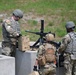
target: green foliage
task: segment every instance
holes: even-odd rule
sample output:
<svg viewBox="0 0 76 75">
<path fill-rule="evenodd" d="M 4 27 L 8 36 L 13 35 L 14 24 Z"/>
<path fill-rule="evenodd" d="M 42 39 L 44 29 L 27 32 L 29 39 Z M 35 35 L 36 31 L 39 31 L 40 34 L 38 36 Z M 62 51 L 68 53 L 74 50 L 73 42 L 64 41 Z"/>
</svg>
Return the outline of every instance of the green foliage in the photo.
<svg viewBox="0 0 76 75">
<path fill-rule="evenodd" d="M 53 22 L 49 22 L 48 25 L 49 26 L 53 26 Z"/>
<path fill-rule="evenodd" d="M 66 10 L 66 11 L 71 10 L 76 10 L 76 0 L 46 0 L 48 1 L 44 0 L 34 0 L 36 1 L 32 0 L 0 0 L 0 10 L 5 11 L 11 10 L 10 11 L 16 8 L 18 8 L 22 9 L 26 12 L 30 11 L 28 12 L 32 11 L 37 12 L 39 14 L 49 14 L 46 12 L 50 12 L 51 14 L 51 10 L 55 10 L 60 9 L 62 10 L 62 12 Z M 54 12 L 53 11 L 53 13 L 54 13 Z"/>
<path fill-rule="evenodd" d="M 59 28 L 55 28 L 57 29 L 55 31 L 57 36 L 62 37 L 66 34 L 66 31 Z"/>
<path fill-rule="evenodd" d="M 18 9 L 18 8 L 23 10 L 25 14 L 26 13 L 27 14 L 31 12 L 33 13 L 30 15 L 35 15 L 39 17 L 40 15 L 40 17 L 44 16 L 45 17 L 45 21 L 47 21 L 46 25 L 45 23 L 45 28 L 44 28 L 45 30 L 43 31 L 48 32 L 50 31 L 53 32 L 57 35 L 57 37 L 61 38 L 62 37 L 66 34 L 65 25 L 66 22 L 70 20 L 74 21 L 76 25 L 76 0 L 46 0 L 48 1 L 44 0 L 0 0 L 0 13 L 8 13 L 8 14 L 12 12 L 12 10 L 17 9 Z M 38 21 L 37 21 L 33 19 L 31 21 L 30 18 L 27 22 L 28 26 L 27 28 L 29 28 L 30 26 L 31 31 L 39 31 L 40 27 L 38 24 Z M 34 34 L 28 33 L 26 33 L 24 29 L 25 28 L 21 29 L 21 31 L 23 35 L 27 35 L 29 34 L 32 41 L 33 40 L 34 40 L 38 38 L 40 36 L 38 36 Z M 3 19 L 0 19 L 0 23 L 1 21 Z M 0 29 L 0 34 L 1 32 L 1 27 Z"/>
<path fill-rule="evenodd" d="M 28 25 L 32 26 L 36 26 L 38 22 L 34 20 L 28 20 Z"/>
</svg>

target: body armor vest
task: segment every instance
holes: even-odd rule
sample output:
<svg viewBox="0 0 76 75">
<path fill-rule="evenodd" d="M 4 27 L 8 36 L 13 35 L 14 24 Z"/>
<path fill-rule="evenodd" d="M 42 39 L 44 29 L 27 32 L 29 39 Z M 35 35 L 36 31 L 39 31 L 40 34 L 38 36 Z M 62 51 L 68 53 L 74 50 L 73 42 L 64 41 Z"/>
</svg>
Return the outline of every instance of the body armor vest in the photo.
<svg viewBox="0 0 76 75">
<path fill-rule="evenodd" d="M 76 51 L 76 33 L 68 33 L 69 36 L 71 40 L 69 44 L 68 44 L 66 49 L 65 52 L 71 53 L 75 53 Z"/>
<path fill-rule="evenodd" d="M 11 25 L 11 26 L 14 30 L 15 31 L 20 34 L 21 33 L 20 28 L 20 27 L 19 23 L 11 18 L 7 20 L 9 20 L 10 21 Z M 5 22 L 7 19 L 3 22 L 2 27 L 2 33 L 4 40 L 5 41 L 9 41 L 11 39 L 7 36 L 10 36 L 10 33 L 6 30 L 5 26 Z"/>
</svg>

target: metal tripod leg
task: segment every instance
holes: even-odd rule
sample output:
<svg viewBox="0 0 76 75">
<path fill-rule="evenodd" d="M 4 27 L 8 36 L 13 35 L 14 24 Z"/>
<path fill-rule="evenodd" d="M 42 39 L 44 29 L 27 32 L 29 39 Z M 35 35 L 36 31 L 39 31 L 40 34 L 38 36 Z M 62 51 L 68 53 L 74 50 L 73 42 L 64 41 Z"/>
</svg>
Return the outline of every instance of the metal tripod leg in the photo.
<svg viewBox="0 0 76 75">
<path fill-rule="evenodd" d="M 33 47 L 34 47 L 40 42 L 40 38 L 34 43 Z"/>
</svg>

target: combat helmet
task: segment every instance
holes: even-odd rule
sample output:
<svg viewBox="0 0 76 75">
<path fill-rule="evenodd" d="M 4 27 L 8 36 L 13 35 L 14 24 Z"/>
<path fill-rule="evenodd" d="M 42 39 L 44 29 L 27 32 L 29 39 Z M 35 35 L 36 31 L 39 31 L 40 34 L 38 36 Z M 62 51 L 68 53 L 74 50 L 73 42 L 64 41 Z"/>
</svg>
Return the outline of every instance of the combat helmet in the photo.
<svg viewBox="0 0 76 75">
<path fill-rule="evenodd" d="M 68 21 L 70 22 L 67 22 L 65 26 L 67 30 L 68 29 L 71 28 L 75 28 L 75 25 L 73 21 Z"/>
<path fill-rule="evenodd" d="M 54 37 L 55 38 L 53 34 L 49 33 L 48 34 L 47 33 L 45 37 L 46 41 L 54 41 Z"/>
<path fill-rule="evenodd" d="M 13 15 L 18 16 L 16 17 L 22 18 L 23 16 L 23 12 L 19 9 L 17 9 L 13 11 Z"/>
</svg>

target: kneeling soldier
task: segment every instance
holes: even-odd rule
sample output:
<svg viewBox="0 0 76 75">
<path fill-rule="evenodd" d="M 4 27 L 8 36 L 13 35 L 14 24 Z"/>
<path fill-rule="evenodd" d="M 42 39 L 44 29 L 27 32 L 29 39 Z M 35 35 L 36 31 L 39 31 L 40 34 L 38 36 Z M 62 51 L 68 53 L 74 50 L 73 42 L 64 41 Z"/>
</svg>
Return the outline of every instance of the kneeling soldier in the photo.
<svg viewBox="0 0 76 75">
<path fill-rule="evenodd" d="M 47 42 L 48 43 L 45 43 L 39 47 L 39 50 L 38 50 L 36 63 L 34 67 L 35 72 L 37 69 L 36 68 L 38 67 L 36 67 L 38 63 L 39 70 L 38 70 L 40 75 L 56 75 L 56 55 L 55 57 L 56 48 L 53 44 L 49 44 L 48 41 L 54 41 L 54 35 L 52 34 L 47 34 L 45 38 Z"/>
</svg>

